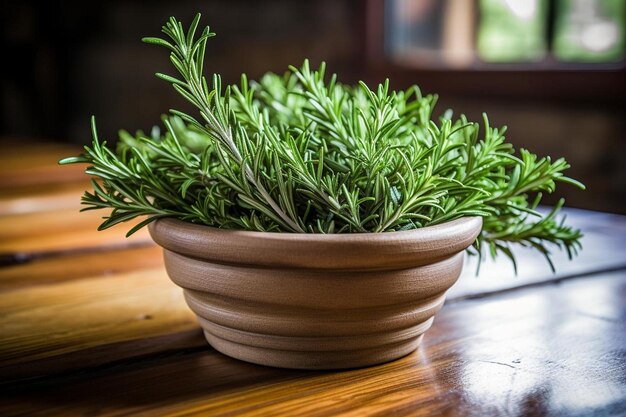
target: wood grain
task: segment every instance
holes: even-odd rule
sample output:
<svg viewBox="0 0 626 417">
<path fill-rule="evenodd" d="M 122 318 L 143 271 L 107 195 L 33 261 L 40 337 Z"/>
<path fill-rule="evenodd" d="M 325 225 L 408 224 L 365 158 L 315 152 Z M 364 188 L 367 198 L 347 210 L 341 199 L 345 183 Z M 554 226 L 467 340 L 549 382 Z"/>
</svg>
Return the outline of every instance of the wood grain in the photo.
<svg viewBox="0 0 626 417">
<path fill-rule="evenodd" d="M 0 342 L 0 367 L 31 361 L 106 344 L 146 337 L 186 331 L 197 327 L 195 316 L 185 306 L 181 290 L 171 284 L 162 267 L 120 274 L 110 277 L 100 277 L 46 286 L 46 285 L 0 293 L 0 330 L 3 336 Z"/>
<path fill-rule="evenodd" d="M 40 213 L 34 213 L 0 216 L 0 254 L 11 254 L 20 253 L 26 256 L 33 253 L 65 251 L 80 248 L 84 250 L 90 248 L 124 246 L 147 244 L 152 242 L 146 229 L 142 229 L 129 238 L 125 238 L 126 229 L 133 226 L 128 224 L 98 232 L 96 230 L 106 212 L 92 211 L 81 213 L 76 210 L 62 210 Z"/>
<path fill-rule="evenodd" d="M 621 272 L 585 280 L 574 280 L 562 285 L 547 286 L 540 291 L 527 290 L 477 301 L 463 301 L 445 307 L 417 352 L 397 361 L 375 367 L 342 372 L 312 372 L 292 371 L 256 366 L 227 358 L 208 348 L 169 357 L 161 357 L 111 368 L 100 368 L 60 379 L 51 378 L 32 385 L 20 385 L 3 391 L 1 403 L 5 414 L 46 415 L 52 413 L 72 415 L 166 414 L 171 415 L 282 415 L 291 416 L 380 415 L 617 415 L 626 410 L 626 382 L 623 377 L 623 349 L 626 331 L 626 307 L 622 301 L 626 293 L 626 273 Z"/>
<path fill-rule="evenodd" d="M 39 212 L 56 211 L 67 209 L 79 210 L 81 208 L 81 197 L 85 190 L 91 190 L 91 185 L 88 179 L 86 178 L 80 181 L 56 184 L 28 186 L 2 190 L 0 193 L 0 216 L 15 214 L 35 213 Z"/>
<path fill-rule="evenodd" d="M 120 249 L 113 249 L 105 251 L 93 251 L 48 257 L 38 258 L 25 263 L 14 264 L 0 269 L 0 291 L 9 291 L 26 287 L 51 284 L 83 278 L 90 278 L 100 276 L 115 276 L 121 273 L 136 270 L 163 267 L 162 250 L 155 245 L 134 248 Z"/>
</svg>

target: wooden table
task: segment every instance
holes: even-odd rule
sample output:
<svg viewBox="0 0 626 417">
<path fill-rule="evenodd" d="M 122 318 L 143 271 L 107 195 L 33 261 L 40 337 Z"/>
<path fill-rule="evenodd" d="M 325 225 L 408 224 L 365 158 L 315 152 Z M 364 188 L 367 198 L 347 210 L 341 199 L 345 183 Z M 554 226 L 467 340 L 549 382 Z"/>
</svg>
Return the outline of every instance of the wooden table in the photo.
<svg viewBox="0 0 626 417">
<path fill-rule="evenodd" d="M 57 167 L 57 158 L 78 152 L 65 146 L 33 144 L 12 147 L 0 142 L 0 415 L 119 415 L 123 414 L 168 415 L 292 415 L 296 416 L 373 415 L 515 415 L 624 415 L 626 411 L 626 217 L 575 210 L 567 212 L 572 222 L 585 230 L 584 251 L 578 259 L 568 264 L 562 256 L 556 259 L 558 274 L 551 274 L 546 263 L 533 253 L 520 252 L 520 274 L 516 277 L 507 261 L 484 264 L 479 279 L 474 276 L 475 265 L 468 265 L 419 350 L 399 360 L 381 366 L 338 372 L 303 372 L 257 366 L 225 357 L 207 345 L 178 288 L 167 279 L 159 252 L 145 231 L 125 240 L 124 227 L 96 233 L 100 213 L 77 213 L 80 193 L 88 186 L 79 166 Z"/>
</svg>

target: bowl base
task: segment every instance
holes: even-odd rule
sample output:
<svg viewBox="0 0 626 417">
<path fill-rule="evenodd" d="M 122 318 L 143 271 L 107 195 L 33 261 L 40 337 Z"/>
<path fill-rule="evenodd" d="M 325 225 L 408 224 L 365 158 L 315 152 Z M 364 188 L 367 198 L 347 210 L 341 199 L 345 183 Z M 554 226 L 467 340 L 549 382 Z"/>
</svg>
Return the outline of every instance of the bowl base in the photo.
<svg viewBox="0 0 626 417">
<path fill-rule="evenodd" d="M 205 330 L 204 335 L 209 344 L 218 351 L 228 356 L 248 362 L 260 365 L 282 368 L 312 370 L 325 370 L 358 368 L 381 364 L 406 356 L 417 349 L 423 337 L 423 334 L 396 343 L 370 348 L 356 350 L 334 351 L 295 351 L 271 349 L 247 345 L 224 339 Z"/>
</svg>

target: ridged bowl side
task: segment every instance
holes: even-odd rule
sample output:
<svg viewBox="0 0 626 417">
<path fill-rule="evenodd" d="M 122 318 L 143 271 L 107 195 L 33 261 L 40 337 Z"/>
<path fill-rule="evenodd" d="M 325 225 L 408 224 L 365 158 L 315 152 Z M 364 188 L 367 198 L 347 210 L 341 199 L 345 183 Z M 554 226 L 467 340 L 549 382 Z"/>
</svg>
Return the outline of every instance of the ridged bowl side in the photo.
<svg viewBox="0 0 626 417">
<path fill-rule="evenodd" d="M 352 368 L 386 362 L 405 355 L 416 349 L 425 331 L 431 326 L 435 313 L 442 307 L 447 289 L 459 278 L 463 261 L 463 250 L 474 241 L 482 225 L 481 218 L 465 218 L 441 225 L 411 231 L 377 234 L 325 235 L 269 233 L 220 230 L 169 219 L 160 220 L 151 225 L 150 231 L 155 241 L 164 247 L 165 266 L 171 279 L 183 288 L 188 305 L 197 315 L 208 342 L 223 354 L 254 363 L 287 368 L 316 369 Z"/>
</svg>

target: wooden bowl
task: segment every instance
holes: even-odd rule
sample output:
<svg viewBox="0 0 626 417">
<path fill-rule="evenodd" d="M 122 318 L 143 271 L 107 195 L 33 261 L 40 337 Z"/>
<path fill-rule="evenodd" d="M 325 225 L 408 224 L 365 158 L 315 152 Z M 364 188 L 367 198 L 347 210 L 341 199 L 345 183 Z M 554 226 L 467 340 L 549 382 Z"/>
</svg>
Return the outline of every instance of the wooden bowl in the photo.
<svg viewBox="0 0 626 417">
<path fill-rule="evenodd" d="M 149 226 L 154 241 L 164 248 L 165 265 L 170 278 L 183 289 L 188 305 L 197 315 L 207 340 L 215 349 L 229 356 L 258 364 L 297 369 L 332 369 L 360 367 L 386 362 L 406 355 L 417 348 L 425 331 L 431 326 L 436 312 L 443 306 L 446 291 L 458 280 L 463 264 L 464 250 L 474 242 L 482 227 L 482 218 L 469 217 L 430 227 L 402 232 L 323 235 L 313 234 L 271 233 L 217 229 L 171 219 L 160 219 Z"/>
</svg>

